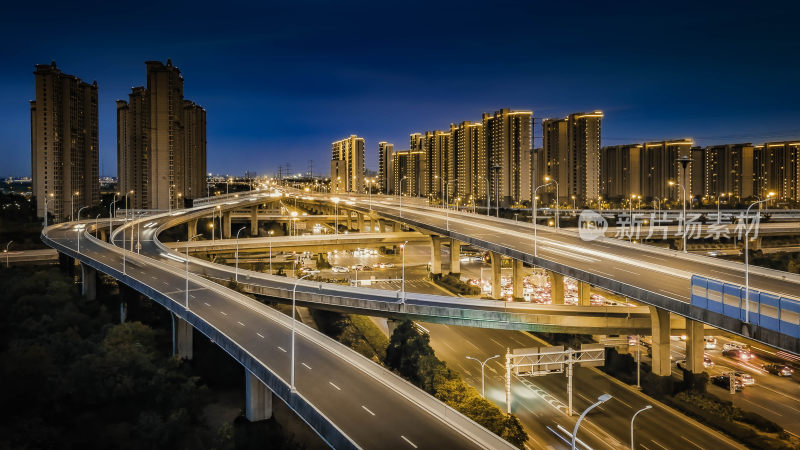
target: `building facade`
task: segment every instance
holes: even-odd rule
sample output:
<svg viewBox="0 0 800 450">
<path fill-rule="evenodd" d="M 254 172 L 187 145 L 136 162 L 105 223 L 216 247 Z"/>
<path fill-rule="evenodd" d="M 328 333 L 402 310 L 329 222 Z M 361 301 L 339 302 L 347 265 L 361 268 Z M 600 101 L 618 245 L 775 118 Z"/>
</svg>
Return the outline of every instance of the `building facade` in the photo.
<svg viewBox="0 0 800 450">
<path fill-rule="evenodd" d="M 394 145 L 390 143 L 381 141 L 378 145 L 379 162 L 378 175 L 378 185 L 379 191 L 385 194 L 392 194 L 394 190 L 389 188 L 393 186 L 393 162 Z"/>
<path fill-rule="evenodd" d="M 36 65 L 34 73 L 35 79 L 35 100 L 30 101 L 31 125 L 31 153 L 32 191 L 36 198 L 37 215 L 44 217 L 45 212 L 45 199 L 47 199 L 47 211 L 58 220 L 74 216 L 81 207 L 99 204 L 98 91 L 96 82 L 89 84 L 74 76 L 62 73 L 54 62 L 48 65 Z"/>
<path fill-rule="evenodd" d="M 549 176 L 558 183 L 560 201 L 568 201 L 574 197 L 581 205 L 595 199 L 601 195 L 601 177 L 600 173 L 601 155 L 601 129 L 603 114 L 600 110 L 587 113 L 574 113 L 563 119 L 543 119 L 543 154 L 538 157 L 544 158 L 543 173 L 537 176 L 536 183 L 542 183 L 545 175 Z"/>
<path fill-rule="evenodd" d="M 508 109 L 502 109 L 492 114 L 484 113 L 482 117 L 482 124 L 484 136 L 484 148 L 478 159 L 478 176 L 484 176 L 488 179 L 490 192 L 493 192 L 492 198 L 499 199 L 500 205 L 509 206 L 522 201 L 523 184 L 521 178 L 521 166 L 523 157 L 531 158 L 532 128 L 533 113 L 529 111 L 512 111 Z"/>
<path fill-rule="evenodd" d="M 632 195 L 642 192 L 641 179 L 641 151 L 643 146 L 639 143 L 626 145 L 609 146 L 601 148 L 601 164 L 600 168 L 601 180 L 599 197 L 606 201 L 619 201 Z"/>
<path fill-rule="evenodd" d="M 331 176 L 331 184 L 334 192 L 365 192 L 365 183 L 364 179 L 365 173 L 365 139 L 354 135 L 332 143 Z"/>
<path fill-rule="evenodd" d="M 641 192 L 630 192 L 648 200 L 669 198 L 676 199 L 682 198 L 683 190 L 679 187 L 669 185 L 670 180 L 685 187 L 687 200 L 691 197 L 693 192 L 692 183 L 692 164 L 688 165 L 685 173 L 682 166 L 678 159 L 684 157 L 691 158 L 692 154 L 691 150 L 694 144 L 691 139 L 677 140 L 650 142 L 646 142 L 642 145 L 640 165 L 641 170 L 640 174 Z"/>
<path fill-rule="evenodd" d="M 205 196 L 206 150 L 206 114 L 205 109 L 183 98 L 183 79 L 179 69 L 168 59 L 166 65 L 159 61 L 146 61 L 146 86 L 132 88 L 128 101 L 117 100 L 117 138 L 118 172 L 120 191 L 129 194 L 129 207 L 140 209 L 157 209 L 164 210 L 181 206 L 186 200 Z"/>
<path fill-rule="evenodd" d="M 754 147 L 755 184 L 753 194 L 763 199 L 770 192 L 774 192 L 779 201 L 800 201 L 800 186 L 798 182 L 800 178 L 800 142 L 787 142 L 769 142 Z"/>
<path fill-rule="evenodd" d="M 457 125 L 451 124 L 450 130 L 450 153 L 455 161 L 454 177 L 458 180 L 456 184 L 457 194 L 465 199 L 474 201 L 479 198 L 485 198 L 487 180 L 485 176 L 479 177 L 477 168 L 479 155 L 483 152 L 484 137 L 483 132 L 483 124 L 465 121 Z"/>
</svg>

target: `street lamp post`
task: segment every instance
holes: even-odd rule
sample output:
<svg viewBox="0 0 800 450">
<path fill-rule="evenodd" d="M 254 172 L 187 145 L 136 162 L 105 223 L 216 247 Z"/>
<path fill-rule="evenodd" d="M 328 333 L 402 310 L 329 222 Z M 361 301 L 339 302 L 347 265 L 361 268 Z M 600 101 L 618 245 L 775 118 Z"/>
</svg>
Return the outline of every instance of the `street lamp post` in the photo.
<svg viewBox="0 0 800 450">
<path fill-rule="evenodd" d="M 77 230 L 78 231 L 77 238 L 77 251 L 80 255 L 80 233 L 82 230 L 79 226 Z M 78 223 L 80 220 L 80 215 L 82 210 L 88 208 L 88 206 L 84 206 L 84 207 L 79 208 L 77 217 Z"/>
<path fill-rule="evenodd" d="M 404 176 L 400 179 L 399 186 L 399 201 L 400 215 L 401 219 L 403 217 L 402 210 L 402 185 L 403 181 L 408 177 Z"/>
<path fill-rule="evenodd" d="M 598 401 L 587 408 L 579 417 L 574 427 L 572 435 L 571 445 L 571 449 L 575 450 L 576 448 L 577 433 L 582 420 L 586 416 L 589 411 L 611 399 L 613 397 L 608 394 L 603 394 L 598 397 Z"/>
<path fill-rule="evenodd" d="M 235 282 L 239 283 L 238 282 L 238 269 L 239 247 L 239 234 L 243 229 L 244 231 L 245 227 L 242 227 L 237 231 L 236 236 L 236 242 L 235 263 Z"/>
<path fill-rule="evenodd" d="M 5 250 L 6 256 L 6 268 L 9 268 L 9 250 L 10 246 L 13 241 L 14 240 L 12 240 L 8 242 Z"/>
<path fill-rule="evenodd" d="M 98 213 L 95 220 L 95 236 L 97 239 L 99 226 L 98 224 L 99 218 L 101 215 L 101 213 Z"/>
<path fill-rule="evenodd" d="M 745 244 L 745 279 L 746 299 L 745 306 L 746 318 L 745 322 L 749 324 L 749 305 L 750 301 L 749 282 L 749 227 L 747 223 L 749 218 L 750 211 L 752 207 L 769 201 L 775 194 L 774 192 L 769 192 L 766 199 L 757 201 L 748 206 L 745 216 L 745 234 L 744 238 Z M 760 205 L 757 213 L 757 217 L 760 222 Z"/>
<path fill-rule="evenodd" d="M 272 241 L 270 238 L 269 245 L 269 265 L 270 275 L 274 274 L 273 273 L 272 268 Z M 274 234 L 274 230 L 269 230 L 268 234 L 271 239 Z"/>
<path fill-rule="evenodd" d="M 45 195 L 45 203 L 44 220 L 44 224 L 45 234 L 48 226 L 48 197 L 52 198 L 55 194 L 51 193 L 47 195 Z"/>
<path fill-rule="evenodd" d="M 405 304 L 405 248 L 408 242 L 409 241 L 405 241 L 404 243 L 400 245 L 402 251 L 401 274 L 401 298 L 402 298 L 401 302 Z"/>
<path fill-rule="evenodd" d="M 555 184 L 556 190 L 556 203 L 555 222 L 554 224 L 556 229 L 558 229 L 560 224 L 559 215 L 559 186 L 557 180 L 556 180 L 549 176 L 545 176 L 544 180 L 549 184 Z"/>
<path fill-rule="evenodd" d="M 455 181 L 456 180 L 448 180 L 445 186 L 445 198 L 446 220 L 446 230 L 450 231 L 449 230 L 449 185 Z"/>
<path fill-rule="evenodd" d="M 488 179 L 487 177 L 482 177 L 482 178 L 485 182 L 486 188 L 487 212 L 487 216 L 491 215 L 490 214 L 491 204 L 491 198 Z"/>
<path fill-rule="evenodd" d="M 331 199 L 333 201 L 335 208 L 334 214 L 335 218 L 335 235 L 338 236 L 338 204 L 340 200 L 338 197 L 335 197 Z"/>
<path fill-rule="evenodd" d="M 485 366 L 490 360 L 501 357 L 498 355 L 494 355 L 482 361 L 476 358 L 470 356 L 466 356 L 467 359 L 473 360 L 477 362 L 481 365 L 482 390 L 482 395 L 485 399 Z"/>
<path fill-rule="evenodd" d="M 643 408 L 639 410 L 632 416 L 630 429 L 631 431 L 631 450 L 634 450 L 634 421 L 639 413 L 643 412 L 652 408 L 652 405 L 648 405 Z"/>
<path fill-rule="evenodd" d="M 80 195 L 80 192 L 76 191 L 71 194 L 71 210 L 70 221 L 74 221 L 74 197 Z"/>
<path fill-rule="evenodd" d="M 718 226 L 720 224 L 721 214 L 720 206 L 721 202 L 721 197 L 725 197 L 726 193 L 722 193 L 717 196 L 717 222 Z"/>
<path fill-rule="evenodd" d="M 203 235 L 198 234 L 190 237 L 186 242 L 186 249 L 185 266 L 186 270 L 185 285 L 185 307 L 188 311 L 189 305 L 189 243 L 194 239 Z"/>
<path fill-rule="evenodd" d="M 683 210 L 682 215 L 682 227 L 681 225 L 683 237 L 683 252 L 687 254 L 687 247 L 686 212 L 686 191 L 685 187 L 681 184 L 677 184 L 679 186 L 682 190 L 682 205 L 683 203 L 682 210 Z M 673 187 L 676 183 L 671 180 L 668 184 Z"/>
<path fill-rule="evenodd" d="M 128 210 L 129 212 L 128 205 L 128 196 L 134 194 L 134 191 L 132 190 L 128 192 L 127 192 L 125 196 L 125 223 L 127 223 L 128 219 Z"/>
<path fill-rule="evenodd" d="M 294 284 L 292 295 L 292 318 L 291 341 L 291 363 L 290 382 L 290 386 L 292 393 L 296 392 L 295 381 L 295 331 L 296 315 L 295 311 L 296 307 L 296 292 L 297 284 L 303 279 L 311 275 L 311 272 L 299 278 Z"/>
<path fill-rule="evenodd" d="M 537 257 L 537 226 L 538 228 L 537 219 L 537 203 L 538 197 L 536 193 L 540 187 L 541 188 L 549 185 L 552 183 L 547 183 L 539 186 L 534 189 L 533 210 L 533 215 L 534 237 L 534 256 Z"/>
</svg>

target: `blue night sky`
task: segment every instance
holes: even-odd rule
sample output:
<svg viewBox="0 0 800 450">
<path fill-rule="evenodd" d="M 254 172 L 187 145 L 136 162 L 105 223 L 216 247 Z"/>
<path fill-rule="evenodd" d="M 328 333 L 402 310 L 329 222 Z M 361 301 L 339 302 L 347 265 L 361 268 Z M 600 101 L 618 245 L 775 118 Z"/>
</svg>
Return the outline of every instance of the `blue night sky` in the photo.
<svg viewBox="0 0 800 450">
<path fill-rule="evenodd" d="M 797 32 L 798 6 L 791 4 L 766 6 L 766 2 L 684 3 L 626 2 L 517 2 L 497 0 L 477 2 L 264 2 L 258 6 L 231 2 L 124 2 L 80 3 L 16 2 L 4 6 L 0 21 L 0 176 L 30 174 L 29 100 L 33 97 L 33 66 L 55 60 L 62 71 L 99 84 L 101 175 L 116 175 L 115 99 L 126 98 L 131 87 L 145 84 L 145 60 L 173 59 L 185 78 L 185 96 L 207 108 L 208 169 L 215 173 L 240 174 L 247 170 L 270 175 L 288 161 L 294 172 L 305 171 L 311 158 L 316 172 L 328 173 L 331 141 L 356 133 L 367 139 L 367 167 L 377 168 L 377 142 L 387 139 L 398 149 L 408 147 L 409 132 L 448 128 L 451 122 L 479 119 L 481 114 L 505 107 L 533 110 L 537 119 L 534 145 L 541 145 L 539 118 L 563 116 L 571 112 L 598 109 L 604 110 L 603 145 L 692 136 L 698 144 L 795 139 L 800 137 L 800 38 Z"/>
</svg>

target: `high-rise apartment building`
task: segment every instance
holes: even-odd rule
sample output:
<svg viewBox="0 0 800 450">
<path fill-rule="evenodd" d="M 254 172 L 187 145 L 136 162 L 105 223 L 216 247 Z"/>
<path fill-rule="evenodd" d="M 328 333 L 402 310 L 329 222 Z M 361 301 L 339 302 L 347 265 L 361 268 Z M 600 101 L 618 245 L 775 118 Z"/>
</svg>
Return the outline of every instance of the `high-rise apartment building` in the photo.
<svg viewBox="0 0 800 450">
<path fill-rule="evenodd" d="M 129 207 L 145 209 L 167 209 L 182 205 L 185 199 L 198 198 L 205 195 L 206 149 L 206 114 L 204 109 L 183 97 L 183 79 L 179 69 L 168 59 L 166 65 L 158 61 L 146 61 L 146 86 L 132 88 L 128 101 L 117 100 L 117 142 L 119 186 L 121 192 L 134 192 L 128 199 Z"/>
<path fill-rule="evenodd" d="M 691 158 L 693 143 L 691 139 L 669 141 L 647 142 L 642 145 L 640 164 L 640 173 L 641 193 L 632 192 L 631 194 L 641 195 L 645 199 L 682 198 L 683 192 L 681 188 L 668 185 L 670 180 L 685 187 L 687 200 L 690 200 L 694 191 L 692 185 L 692 164 L 688 164 L 684 174 L 683 165 L 677 159 L 685 157 Z"/>
<path fill-rule="evenodd" d="M 468 201 L 471 196 L 473 201 L 479 198 L 486 198 L 486 177 L 478 177 L 478 159 L 483 150 L 484 140 L 482 123 L 472 123 L 465 120 L 458 125 L 450 124 L 450 153 L 455 164 L 453 175 L 457 181 L 457 194 Z"/>
<path fill-rule="evenodd" d="M 500 204 L 508 206 L 522 200 L 522 194 L 523 184 L 521 178 L 521 166 L 523 158 L 531 158 L 532 126 L 533 115 L 531 111 L 511 111 L 507 109 L 503 109 L 492 114 L 484 113 L 482 117 L 482 124 L 484 136 L 484 150 L 478 157 L 478 177 L 484 176 L 488 179 L 493 198 L 499 198 Z"/>
<path fill-rule="evenodd" d="M 418 150 L 422 151 L 420 166 L 420 194 L 423 196 L 431 195 L 438 198 L 443 198 L 445 187 L 449 178 L 448 166 L 450 157 L 449 152 L 451 137 L 449 132 L 439 131 L 428 131 L 416 141 L 420 142 Z M 412 150 L 414 150 L 415 140 L 415 136 L 419 136 L 419 134 L 412 134 Z M 451 187 L 451 194 L 454 188 Z"/>
<path fill-rule="evenodd" d="M 600 110 L 588 113 L 574 113 L 563 119 L 543 119 L 543 147 L 546 173 L 539 176 L 549 175 L 559 183 L 559 193 L 562 202 L 575 197 L 581 204 L 600 196 L 600 161 L 601 127 L 603 114 Z M 540 183 L 544 180 L 540 179 L 536 183 Z"/>
<path fill-rule="evenodd" d="M 601 148 L 601 164 L 600 171 L 601 177 L 600 188 L 601 192 L 599 196 L 606 201 L 618 201 L 628 197 L 633 194 L 638 195 L 642 192 L 641 181 L 641 151 L 643 146 L 639 144 L 609 146 Z"/>
<path fill-rule="evenodd" d="M 416 196 L 424 195 L 421 193 L 422 181 L 423 151 L 419 150 L 406 149 L 395 151 L 393 160 L 394 192 L 397 194 Z"/>
<path fill-rule="evenodd" d="M 763 199 L 770 192 L 775 192 L 777 199 L 784 201 L 800 201 L 800 142 L 769 142 L 754 147 L 755 182 L 753 194 Z"/>
<path fill-rule="evenodd" d="M 332 143 L 331 176 L 331 184 L 335 192 L 365 192 L 365 183 L 364 179 L 365 173 L 365 139 L 354 135 Z"/>
<path fill-rule="evenodd" d="M 46 198 L 48 212 L 58 220 L 74 215 L 80 207 L 93 205 L 99 203 L 98 110 L 98 91 L 96 82 L 89 84 L 74 76 L 62 73 L 54 62 L 48 65 L 35 65 L 35 100 L 30 101 L 31 123 L 31 152 L 32 190 L 37 202 L 37 214 L 44 216 Z"/>
<path fill-rule="evenodd" d="M 393 161 L 394 145 L 387 142 L 379 142 L 378 147 L 379 160 L 378 181 L 378 185 L 379 191 L 385 194 L 392 194 L 394 190 L 389 188 L 393 186 L 394 177 L 393 176 Z"/>
</svg>

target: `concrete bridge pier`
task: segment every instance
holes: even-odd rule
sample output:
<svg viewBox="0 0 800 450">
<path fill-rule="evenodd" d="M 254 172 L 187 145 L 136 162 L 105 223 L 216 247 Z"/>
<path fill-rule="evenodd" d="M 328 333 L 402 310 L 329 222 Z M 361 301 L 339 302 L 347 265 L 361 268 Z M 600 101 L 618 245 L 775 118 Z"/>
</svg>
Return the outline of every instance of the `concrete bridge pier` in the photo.
<svg viewBox="0 0 800 450">
<path fill-rule="evenodd" d="M 387 326 L 389 333 L 390 338 L 391 336 L 394 332 L 396 329 L 402 322 L 401 320 L 393 319 L 387 319 Z"/>
<path fill-rule="evenodd" d="M 651 316 L 651 324 L 652 330 L 651 334 L 652 340 L 652 373 L 659 376 L 670 376 L 671 372 L 670 357 L 670 315 L 668 310 L 650 306 Z"/>
<path fill-rule="evenodd" d="M 246 393 L 245 410 L 246 418 L 252 422 L 266 420 L 272 417 L 272 392 L 255 376 L 249 370 L 245 369 L 245 377 Z"/>
<path fill-rule="evenodd" d="M 514 299 L 519 299 L 523 298 L 523 261 L 515 259 L 512 262 L 512 273 L 513 293 L 512 295 Z"/>
<path fill-rule="evenodd" d="M 100 240 L 105 241 L 107 241 L 107 233 L 106 229 L 103 228 L 99 230 L 99 234 Z"/>
<path fill-rule="evenodd" d="M 501 264 L 502 262 L 500 253 L 491 252 L 491 271 L 492 275 L 491 284 L 492 285 L 491 296 L 494 299 L 501 299 Z"/>
<path fill-rule="evenodd" d="M 383 219 L 378 219 L 378 232 L 382 233 L 385 231 L 386 227 L 386 221 Z"/>
<path fill-rule="evenodd" d="M 198 234 L 197 230 L 198 226 L 198 219 L 195 219 L 188 222 L 187 223 L 187 240 L 194 236 Z"/>
<path fill-rule="evenodd" d="M 364 232 L 364 215 L 360 213 L 357 213 L 357 225 L 359 232 Z M 349 223 L 350 223 L 348 218 L 348 229 L 349 227 Z M 348 215 L 349 217 L 349 212 Z"/>
<path fill-rule="evenodd" d="M 258 205 L 256 205 L 251 208 L 250 225 L 250 235 L 256 237 L 258 236 Z"/>
<path fill-rule="evenodd" d="M 82 273 L 81 277 L 82 281 L 82 294 L 89 300 L 96 300 L 96 283 L 97 273 L 95 269 L 82 263 L 80 264 Z"/>
<path fill-rule="evenodd" d="M 588 283 L 582 281 L 578 281 L 578 306 L 591 306 L 591 285 Z"/>
<path fill-rule="evenodd" d="M 188 322 L 172 313 L 173 325 L 173 355 L 176 355 L 182 359 L 189 360 L 193 359 L 193 327 Z"/>
<path fill-rule="evenodd" d="M 563 275 L 552 271 L 548 271 L 549 276 L 551 285 L 551 304 L 564 304 L 564 279 Z"/>
<path fill-rule="evenodd" d="M 348 230 L 352 230 L 352 212 L 349 210 L 345 210 L 344 212 L 346 216 L 346 225 Z M 359 227 L 359 232 L 362 226 L 363 228 L 363 219 L 362 215 L 357 213 L 358 217 L 357 219 Z"/>
<path fill-rule="evenodd" d="M 222 229 L 224 238 L 231 238 L 231 211 L 226 211 L 222 213 L 222 223 L 223 221 Z"/>
<path fill-rule="evenodd" d="M 394 232 L 401 232 L 402 230 L 402 224 L 399 222 L 394 222 L 394 226 L 393 228 Z"/>
<path fill-rule="evenodd" d="M 439 236 L 431 236 L 431 258 L 430 271 L 431 275 L 438 274 L 442 274 L 441 263 L 441 242 L 442 238 Z"/>
<path fill-rule="evenodd" d="M 461 242 L 455 239 L 450 239 L 450 273 L 461 274 L 460 262 L 461 246 Z"/>
<path fill-rule="evenodd" d="M 749 244 L 749 249 L 756 250 L 761 250 L 762 248 L 762 236 L 758 236 L 758 237 L 751 239 L 751 241 Z"/>
<path fill-rule="evenodd" d="M 686 358 L 688 369 L 693 373 L 702 373 L 704 370 L 703 360 L 704 350 L 704 323 L 686 318 L 687 341 L 686 342 Z"/>
</svg>

